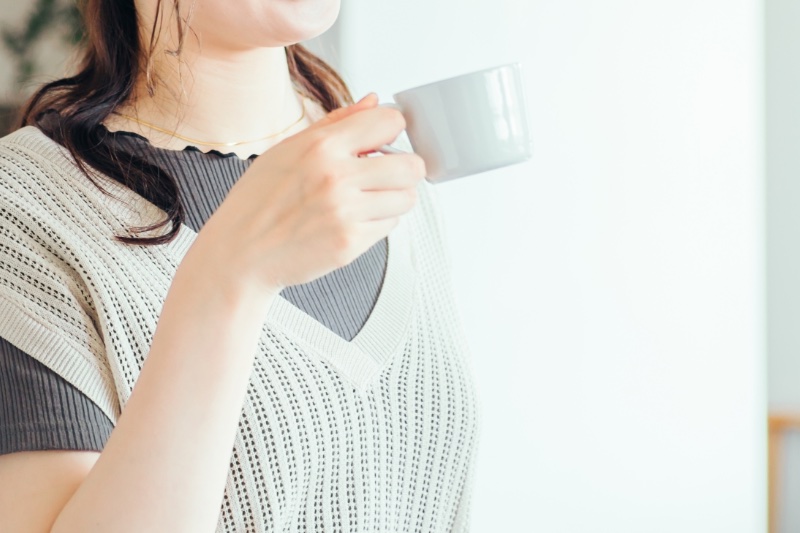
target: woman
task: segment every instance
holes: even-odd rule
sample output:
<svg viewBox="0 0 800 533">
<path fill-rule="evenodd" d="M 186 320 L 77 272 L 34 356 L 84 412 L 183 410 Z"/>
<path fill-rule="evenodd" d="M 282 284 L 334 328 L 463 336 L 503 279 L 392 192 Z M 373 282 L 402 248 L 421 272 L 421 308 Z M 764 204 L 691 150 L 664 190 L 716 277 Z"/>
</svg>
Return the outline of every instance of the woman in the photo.
<svg viewBox="0 0 800 533">
<path fill-rule="evenodd" d="M 406 125 L 397 111 L 379 107 L 373 94 L 353 105 L 347 87 L 330 68 L 296 43 L 320 34 L 335 21 L 338 0 L 89 0 L 84 13 L 89 36 L 79 74 L 44 86 L 31 100 L 20 129 L 0 141 L 0 401 L 0 512 L 4 532 L 467 531 L 479 416 L 463 331 L 454 303 L 442 225 L 421 159 L 412 154 L 370 157 L 380 146 L 393 141 Z"/>
</svg>

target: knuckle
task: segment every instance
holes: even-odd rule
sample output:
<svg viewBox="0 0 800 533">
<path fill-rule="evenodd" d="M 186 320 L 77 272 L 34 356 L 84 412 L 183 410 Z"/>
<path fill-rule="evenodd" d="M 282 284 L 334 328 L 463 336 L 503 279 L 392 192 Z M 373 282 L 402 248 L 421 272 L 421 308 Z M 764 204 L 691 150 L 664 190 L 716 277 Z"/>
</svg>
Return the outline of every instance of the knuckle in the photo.
<svg viewBox="0 0 800 533">
<path fill-rule="evenodd" d="M 353 235 L 347 231 L 341 231 L 336 236 L 333 243 L 334 249 L 334 257 L 337 267 L 341 268 L 351 262 L 352 251 L 355 244 Z"/>
<path fill-rule="evenodd" d="M 409 164 L 411 168 L 411 172 L 414 177 L 419 179 L 425 176 L 426 172 L 426 167 L 423 159 L 419 156 L 415 154 L 412 154 L 409 159 L 410 159 Z"/>
<path fill-rule="evenodd" d="M 330 209 L 331 216 L 332 222 L 335 226 L 339 227 L 343 227 L 347 224 L 349 217 L 346 209 L 341 205 L 333 204 Z"/>
<path fill-rule="evenodd" d="M 419 156 L 415 156 L 416 158 L 418 167 L 417 172 L 417 177 L 420 179 L 424 178 L 427 174 L 427 168 L 425 162 L 423 158 Z"/>
<path fill-rule="evenodd" d="M 339 195 L 341 194 L 344 187 L 344 182 L 348 176 L 346 168 L 334 161 L 329 160 L 324 166 L 316 166 L 318 173 L 318 182 L 323 187 L 323 191 L 329 196 L 334 196 L 333 200 L 338 200 Z"/>
<path fill-rule="evenodd" d="M 349 251 L 352 245 L 352 239 L 350 235 L 347 231 L 339 231 L 336 235 L 334 242 L 335 251 L 339 254 L 350 252 Z"/>
<path fill-rule="evenodd" d="M 334 152 L 335 139 L 329 134 L 322 132 L 315 133 L 310 141 L 310 157 L 326 158 L 330 157 Z"/>
<path fill-rule="evenodd" d="M 332 224 L 340 226 L 348 222 L 350 209 L 347 197 L 342 187 L 331 187 L 324 195 L 322 202 L 323 208 L 327 214 Z"/>
<path fill-rule="evenodd" d="M 390 122 L 393 128 L 399 132 L 405 129 L 407 125 L 405 118 L 399 110 L 389 108 L 387 109 Z"/>
<path fill-rule="evenodd" d="M 347 220 L 345 209 L 335 192 L 330 192 L 324 196 L 321 202 L 321 206 L 326 220 L 326 224 L 335 231 L 339 229 Z"/>
<path fill-rule="evenodd" d="M 333 169 L 328 168 L 325 171 L 320 173 L 318 179 L 320 184 L 328 194 L 326 195 L 329 199 L 333 194 L 335 187 L 340 180 L 339 174 Z"/>
<path fill-rule="evenodd" d="M 417 201 L 418 199 L 418 193 L 416 188 L 411 188 L 409 189 L 408 190 L 408 202 L 409 200 L 408 207 L 409 209 L 412 208 Z"/>
</svg>

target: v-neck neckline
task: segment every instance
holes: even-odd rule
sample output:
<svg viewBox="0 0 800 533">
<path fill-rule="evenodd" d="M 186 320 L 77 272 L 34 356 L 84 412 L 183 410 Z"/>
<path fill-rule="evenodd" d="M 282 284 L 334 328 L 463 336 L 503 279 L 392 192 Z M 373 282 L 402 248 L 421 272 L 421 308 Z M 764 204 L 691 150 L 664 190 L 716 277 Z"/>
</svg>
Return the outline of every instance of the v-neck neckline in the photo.
<svg viewBox="0 0 800 533">
<path fill-rule="evenodd" d="M 398 225 L 387 235 L 388 247 L 386 269 L 379 293 L 367 320 L 354 338 L 348 341 L 297 307 L 279 293 L 266 312 L 265 325 L 274 327 L 283 332 L 294 342 L 326 361 L 345 379 L 358 389 L 366 388 L 404 346 L 404 340 L 412 319 L 418 280 L 418 275 L 409 225 L 413 211 L 400 217 Z M 138 213 L 142 222 L 162 219 L 167 215 L 163 210 L 133 190 L 110 177 L 95 171 L 92 175 L 101 177 L 105 189 L 117 194 L 117 201 L 121 200 Z M 165 253 L 173 256 L 177 267 L 199 234 L 185 223 L 181 223 L 178 233 L 173 241 L 158 247 Z M 85 189 L 97 190 L 96 198 L 111 210 L 120 208 L 93 185 Z M 68 158 L 66 150 L 35 127 L 30 127 Z"/>
<path fill-rule="evenodd" d="M 266 314 L 265 324 L 281 331 L 292 341 L 328 363 L 345 379 L 359 390 L 364 390 L 404 346 L 404 340 L 412 319 L 417 285 L 416 264 L 410 234 L 408 215 L 401 217 L 399 223 L 387 236 L 387 262 L 383 281 L 375 303 L 366 321 L 355 337 L 348 341 L 293 304 L 280 293 L 274 298 Z M 176 240 L 181 239 L 181 258 L 197 237 L 197 233 L 183 222 Z M 126 189 L 154 208 L 159 209 L 132 190 Z"/>
<path fill-rule="evenodd" d="M 399 223 L 388 235 L 388 256 L 384 279 L 375 304 L 364 325 L 352 340 L 346 340 L 297 307 L 281 295 L 274 299 L 267 313 L 266 322 L 277 327 L 332 365 L 338 372 L 358 388 L 364 388 L 404 346 L 404 341 L 413 313 L 417 277 L 407 218 L 402 216 Z"/>
</svg>

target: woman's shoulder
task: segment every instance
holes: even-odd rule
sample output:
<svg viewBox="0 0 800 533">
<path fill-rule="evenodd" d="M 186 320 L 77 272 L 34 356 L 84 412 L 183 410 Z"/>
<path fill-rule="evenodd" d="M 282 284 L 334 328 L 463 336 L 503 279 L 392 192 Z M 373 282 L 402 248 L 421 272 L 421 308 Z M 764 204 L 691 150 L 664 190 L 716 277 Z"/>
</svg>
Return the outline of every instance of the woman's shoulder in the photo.
<svg viewBox="0 0 800 533">
<path fill-rule="evenodd" d="M 49 137 L 36 126 L 25 126 L 0 138 L 0 184 L 8 185 L 12 181 L 25 180 L 31 182 L 52 181 L 54 175 L 65 176 L 73 175 L 78 169 L 67 150 Z"/>
<path fill-rule="evenodd" d="M 64 149 L 59 144 L 45 134 L 42 130 L 35 126 L 31 125 L 27 125 L 9 133 L 0 138 L 0 152 L 12 152 L 22 150 L 39 153 L 45 158 L 50 150 L 54 150 L 59 151 Z"/>
<path fill-rule="evenodd" d="M 105 198 L 108 193 L 134 195 L 126 187 L 88 165 L 80 167 L 68 149 L 51 138 L 36 126 L 26 126 L 0 138 L 0 204 L 7 203 L 10 197 L 19 202 L 31 201 L 33 210 L 46 206 L 55 214 L 71 212 L 75 215 L 88 212 L 83 204 L 110 209 L 120 216 L 127 212 L 126 202 L 116 203 Z"/>
<path fill-rule="evenodd" d="M 21 213 L 44 215 L 46 211 L 55 214 L 67 207 L 64 192 L 75 179 L 76 165 L 69 157 L 68 152 L 36 127 L 26 126 L 0 138 L 0 208 L 6 211 L 15 210 Z"/>
</svg>

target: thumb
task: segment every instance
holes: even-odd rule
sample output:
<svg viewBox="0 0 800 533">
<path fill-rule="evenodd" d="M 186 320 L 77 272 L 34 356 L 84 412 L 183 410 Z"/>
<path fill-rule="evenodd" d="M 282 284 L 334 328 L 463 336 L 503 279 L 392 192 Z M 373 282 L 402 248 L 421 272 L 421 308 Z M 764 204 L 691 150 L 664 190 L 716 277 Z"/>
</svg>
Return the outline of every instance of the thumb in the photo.
<svg viewBox="0 0 800 533">
<path fill-rule="evenodd" d="M 376 107 L 378 103 L 378 98 L 377 94 L 373 92 L 366 95 L 360 100 L 352 105 L 335 109 L 312 125 L 323 127 L 339 121 L 359 111 Z"/>
</svg>

